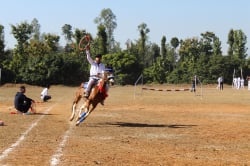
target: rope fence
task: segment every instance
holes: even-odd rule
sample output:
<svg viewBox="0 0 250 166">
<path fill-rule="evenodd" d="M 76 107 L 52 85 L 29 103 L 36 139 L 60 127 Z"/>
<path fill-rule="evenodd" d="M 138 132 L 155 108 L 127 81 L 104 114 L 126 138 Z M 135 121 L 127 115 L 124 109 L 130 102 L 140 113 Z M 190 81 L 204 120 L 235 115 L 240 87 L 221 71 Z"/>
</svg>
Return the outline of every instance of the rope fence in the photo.
<svg viewBox="0 0 250 166">
<path fill-rule="evenodd" d="M 192 89 L 188 88 L 174 89 L 164 89 L 152 88 L 142 87 L 143 90 L 147 90 L 158 91 L 189 91 Z"/>
</svg>

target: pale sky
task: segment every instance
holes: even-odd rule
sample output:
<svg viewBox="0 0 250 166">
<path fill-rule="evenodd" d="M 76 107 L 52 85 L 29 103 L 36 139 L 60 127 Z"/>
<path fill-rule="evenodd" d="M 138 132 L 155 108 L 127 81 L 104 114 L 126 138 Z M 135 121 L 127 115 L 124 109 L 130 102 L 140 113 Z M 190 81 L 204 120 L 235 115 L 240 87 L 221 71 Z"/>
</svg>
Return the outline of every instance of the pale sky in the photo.
<svg viewBox="0 0 250 166">
<path fill-rule="evenodd" d="M 209 31 L 213 32 L 221 39 L 223 53 L 226 53 L 228 47 L 227 42 L 227 37 L 230 29 L 236 30 L 240 29 L 245 33 L 248 38 L 248 54 L 250 54 L 250 0 L 87 0 L 1 0 L 0 22 L 5 28 L 5 43 L 8 48 L 13 48 L 16 42 L 11 32 L 10 24 L 16 25 L 26 21 L 30 23 L 35 17 L 41 26 L 41 33 L 52 33 L 61 36 L 60 42 L 63 46 L 65 42 L 61 29 L 64 24 L 69 24 L 74 28 L 84 29 L 96 37 L 97 27 L 93 20 L 100 15 L 102 9 L 110 8 L 116 17 L 117 27 L 114 32 L 115 41 L 120 42 L 122 48 L 125 48 L 125 42 L 129 39 L 133 41 L 139 38 L 138 24 L 145 23 L 150 30 L 148 34 L 150 42 L 160 44 L 162 37 L 166 36 L 168 44 L 173 36 L 183 40 L 194 37 L 200 37 L 200 34 Z"/>
</svg>

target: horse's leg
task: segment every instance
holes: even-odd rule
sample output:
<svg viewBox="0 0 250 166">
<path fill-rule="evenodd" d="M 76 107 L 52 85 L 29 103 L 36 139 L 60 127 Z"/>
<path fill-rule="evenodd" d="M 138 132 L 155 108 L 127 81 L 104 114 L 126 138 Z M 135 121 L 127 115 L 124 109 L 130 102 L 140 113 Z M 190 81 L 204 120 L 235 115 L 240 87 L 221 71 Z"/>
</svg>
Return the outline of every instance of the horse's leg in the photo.
<svg viewBox="0 0 250 166">
<path fill-rule="evenodd" d="M 80 108 L 78 114 L 78 116 L 77 120 L 79 120 L 81 118 L 83 110 L 85 109 L 84 113 L 85 112 L 87 111 L 86 108 L 87 108 L 86 105 L 86 101 L 85 101 Z"/>
<path fill-rule="evenodd" d="M 82 113 L 82 118 L 83 116 L 84 115 L 84 119 L 81 121 L 85 120 L 96 107 L 98 104 L 99 103 L 103 100 L 105 99 L 102 97 L 102 94 L 97 94 L 97 96 L 95 96 L 95 99 L 90 101 L 89 99 L 87 105 L 89 107 L 86 107 L 87 110 L 85 114 L 83 114 Z M 89 108 L 91 103 L 92 106 L 90 110 Z"/>
<path fill-rule="evenodd" d="M 90 113 L 89 109 L 90 101 L 88 100 L 86 101 L 85 101 L 79 112 L 80 112 L 77 120 L 76 125 L 77 126 L 86 119 L 86 118 L 89 114 Z M 84 108 L 86 110 L 82 113 L 81 113 Z"/>
<path fill-rule="evenodd" d="M 70 121 L 72 121 L 74 119 L 75 113 L 75 108 L 77 104 L 78 103 L 73 103 L 72 108 L 72 112 L 70 117 Z"/>
<path fill-rule="evenodd" d="M 88 108 L 84 117 L 84 121 L 96 107 L 98 103 L 94 103 L 96 102 L 92 103 L 92 105 L 91 109 Z"/>
<path fill-rule="evenodd" d="M 96 95 L 97 93 L 98 95 L 98 87 L 95 87 L 92 91 L 89 98 L 91 99 L 86 100 L 83 108 L 85 108 L 85 112 L 81 114 L 81 115 L 76 123 L 76 127 L 77 126 L 86 119 L 95 108 L 96 107 L 98 103 L 97 100 L 94 99 Z M 92 105 L 91 109 L 90 110 L 90 105 Z"/>
<path fill-rule="evenodd" d="M 76 110 L 77 105 L 80 100 L 82 96 L 81 92 L 81 88 L 76 94 L 75 98 L 72 105 L 72 113 L 70 119 L 71 122 L 74 118 Z"/>
</svg>

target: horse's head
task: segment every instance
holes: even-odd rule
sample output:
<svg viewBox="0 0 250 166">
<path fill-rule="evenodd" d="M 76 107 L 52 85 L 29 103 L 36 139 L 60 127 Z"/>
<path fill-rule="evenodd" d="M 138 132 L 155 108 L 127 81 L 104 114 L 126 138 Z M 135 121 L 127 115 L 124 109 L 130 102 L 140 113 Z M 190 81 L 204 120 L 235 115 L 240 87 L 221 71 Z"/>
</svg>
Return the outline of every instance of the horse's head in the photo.
<svg viewBox="0 0 250 166">
<path fill-rule="evenodd" d="M 114 84 L 114 80 L 113 69 L 112 71 L 108 69 L 105 69 L 104 73 L 100 74 L 99 77 L 100 78 L 96 87 L 98 88 L 96 89 L 98 89 L 105 94 L 106 94 L 107 90 L 108 92 L 109 86 L 115 85 Z M 97 94 L 97 91 L 96 92 Z"/>
<path fill-rule="evenodd" d="M 106 73 L 107 81 L 109 84 L 110 85 L 112 85 L 110 86 L 114 85 L 114 72 L 112 68 L 106 68 L 104 73 Z"/>
</svg>

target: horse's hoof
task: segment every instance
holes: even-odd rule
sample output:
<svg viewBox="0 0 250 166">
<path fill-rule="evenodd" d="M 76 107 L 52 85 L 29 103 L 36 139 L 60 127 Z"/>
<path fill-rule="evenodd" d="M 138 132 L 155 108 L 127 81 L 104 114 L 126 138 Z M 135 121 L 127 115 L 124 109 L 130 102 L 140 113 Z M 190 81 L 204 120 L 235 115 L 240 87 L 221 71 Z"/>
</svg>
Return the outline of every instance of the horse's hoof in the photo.
<svg viewBox="0 0 250 166">
<path fill-rule="evenodd" d="M 80 125 L 80 121 L 77 121 L 75 125 L 78 126 Z"/>
<path fill-rule="evenodd" d="M 70 117 L 69 121 L 70 120 L 71 122 L 74 118 L 74 117 L 75 116 Z"/>
</svg>

